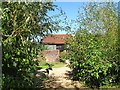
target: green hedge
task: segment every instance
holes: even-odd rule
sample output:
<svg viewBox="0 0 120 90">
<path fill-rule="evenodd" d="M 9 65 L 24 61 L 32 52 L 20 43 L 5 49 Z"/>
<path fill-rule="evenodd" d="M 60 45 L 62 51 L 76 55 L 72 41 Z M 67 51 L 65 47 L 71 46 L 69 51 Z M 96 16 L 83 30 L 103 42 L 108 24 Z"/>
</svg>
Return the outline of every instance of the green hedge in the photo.
<svg viewBox="0 0 120 90">
<path fill-rule="evenodd" d="M 67 56 L 71 63 L 70 66 L 73 70 L 74 78 L 75 79 L 82 81 L 88 86 L 94 88 L 99 88 L 101 86 L 119 82 L 119 73 L 118 73 L 120 69 L 118 61 L 119 63 L 118 55 L 117 51 L 113 48 L 112 48 L 110 44 L 108 44 L 105 38 L 102 38 L 102 36 L 98 34 L 99 35 L 96 35 L 84 32 L 79 32 L 81 33 L 77 33 L 75 37 L 71 38 L 68 42 L 69 47 L 67 49 L 69 53 L 68 56 Z"/>
</svg>

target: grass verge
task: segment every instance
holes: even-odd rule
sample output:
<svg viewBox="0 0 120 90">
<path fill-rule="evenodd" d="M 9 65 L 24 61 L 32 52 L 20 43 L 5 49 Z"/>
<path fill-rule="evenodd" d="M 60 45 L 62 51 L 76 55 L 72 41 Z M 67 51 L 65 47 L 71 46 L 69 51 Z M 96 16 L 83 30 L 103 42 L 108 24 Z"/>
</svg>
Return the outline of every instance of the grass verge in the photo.
<svg viewBox="0 0 120 90">
<path fill-rule="evenodd" d="M 60 67 L 64 67 L 66 65 L 63 62 L 48 62 L 47 64 L 46 62 L 41 62 L 41 65 L 40 66 L 37 66 L 38 69 L 45 69 L 45 68 L 49 68 L 49 65 L 50 65 L 52 68 L 60 68 Z M 48 65 L 48 64 L 50 64 Z"/>
</svg>

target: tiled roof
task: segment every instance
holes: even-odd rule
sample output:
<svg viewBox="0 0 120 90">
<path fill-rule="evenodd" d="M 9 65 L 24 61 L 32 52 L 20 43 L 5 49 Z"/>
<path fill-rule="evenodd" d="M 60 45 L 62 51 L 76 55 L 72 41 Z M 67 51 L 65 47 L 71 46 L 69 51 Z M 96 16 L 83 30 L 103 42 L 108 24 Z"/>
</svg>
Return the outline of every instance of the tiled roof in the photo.
<svg viewBox="0 0 120 90">
<path fill-rule="evenodd" d="M 67 34 L 52 34 L 54 35 L 49 35 L 44 37 L 42 43 L 47 44 L 65 44 L 65 40 L 69 37 L 71 36 Z"/>
</svg>

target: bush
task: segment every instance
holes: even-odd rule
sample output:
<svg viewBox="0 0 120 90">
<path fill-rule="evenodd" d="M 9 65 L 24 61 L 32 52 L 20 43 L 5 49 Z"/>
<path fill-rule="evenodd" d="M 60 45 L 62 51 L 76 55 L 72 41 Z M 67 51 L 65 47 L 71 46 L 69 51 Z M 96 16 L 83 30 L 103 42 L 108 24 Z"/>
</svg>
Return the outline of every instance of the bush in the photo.
<svg viewBox="0 0 120 90">
<path fill-rule="evenodd" d="M 67 41 L 68 46 L 67 48 L 69 53 L 68 56 L 67 56 L 71 63 L 70 66 L 73 69 L 74 79 L 80 80 L 90 87 L 94 88 L 95 87 L 99 88 L 100 86 L 107 85 L 115 83 L 116 84 L 120 83 L 120 73 L 119 75 L 120 69 L 120 52 L 119 48 L 120 42 L 118 39 L 119 35 L 117 10 L 117 4 L 115 3 L 89 3 L 83 8 L 84 10 L 84 14 L 83 12 L 79 12 L 79 15 L 77 20 L 79 27 L 74 37 Z"/>
<path fill-rule="evenodd" d="M 38 81 L 42 82 L 41 81 L 41 78 L 36 78 L 35 75 L 37 71 L 37 68 L 36 68 L 39 64 L 39 62 L 37 59 L 38 52 L 43 50 L 43 45 L 41 45 L 41 38 L 50 32 L 52 33 L 52 31 L 56 31 L 56 25 L 58 25 L 58 21 L 56 20 L 53 24 L 53 18 L 48 16 L 46 13 L 49 11 L 53 11 L 54 10 L 56 6 L 54 6 L 52 2 L 36 2 L 32 3 L 26 2 L 15 2 L 9 1 L 11 2 L 2 2 L 2 4 L 0 8 L 2 12 L 1 19 L 2 23 L 2 27 L 0 27 L 2 32 L 2 55 L 2 77 L 2 88 L 6 90 L 7 89 L 31 87 L 35 88 L 37 87 L 36 84 L 42 85 Z M 40 60 L 44 57 L 40 56 L 41 59 L 38 59 Z M 55 26 L 52 25 L 54 24 Z"/>
<path fill-rule="evenodd" d="M 21 42 L 19 37 L 14 37 L 8 40 L 12 40 L 11 41 L 10 43 L 4 42 L 3 43 L 3 62 L 2 67 L 3 71 L 2 69 L 3 77 L 3 89 L 11 88 L 26 87 L 33 87 L 34 85 L 34 83 L 33 83 L 36 77 L 35 78 L 35 73 L 37 70 L 36 66 L 39 65 L 38 60 L 32 60 L 37 56 L 37 52 L 34 52 L 37 48 L 34 47 L 35 43 L 32 43 L 32 46 L 29 41 L 24 44 L 25 46 L 25 47 L 21 45 Z"/>
<path fill-rule="evenodd" d="M 60 52 L 59 61 L 61 62 L 65 62 L 67 58 L 67 56 L 66 58 L 67 54 L 64 50 L 63 52 Z"/>
<path fill-rule="evenodd" d="M 113 82 L 115 82 L 115 77 L 118 73 L 117 74 L 113 74 L 113 72 L 117 72 L 115 70 L 113 71 L 114 65 L 113 63 L 115 63 L 112 57 L 117 55 L 117 54 L 112 52 L 116 52 L 115 51 L 107 47 L 110 47 L 103 38 L 101 38 L 102 36 L 98 34 L 92 34 L 85 32 L 78 32 L 75 37 L 71 38 L 68 42 L 69 47 L 66 49 L 69 51 L 69 55 L 67 56 L 71 63 L 70 66 L 73 70 L 73 74 L 74 79 L 83 81 L 84 83 L 90 87 L 95 88 L 99 88 L 101 86 L 109 84 Z"/>
</svg>

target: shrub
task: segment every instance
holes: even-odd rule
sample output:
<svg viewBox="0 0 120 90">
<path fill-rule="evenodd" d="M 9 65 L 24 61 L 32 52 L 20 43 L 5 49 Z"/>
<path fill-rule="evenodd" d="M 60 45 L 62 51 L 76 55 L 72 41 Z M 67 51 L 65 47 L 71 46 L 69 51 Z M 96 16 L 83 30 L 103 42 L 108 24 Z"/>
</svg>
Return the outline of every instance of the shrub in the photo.
<svg viewBox="0 0 120 90">
<path fill-rule="evenodd" d="M 59 61 L 61 62 L 65 62 L 67 58 L 66 59 L 67 54 L 64 50 L 63 52 L 60 52 Z"/>
<path fill-rule="evenodd" d="M 7 89 L 20 88 L 31 87 L 35 88 L 37 83 L 40 85 L 42 84 L 38 82 L 42 78 L 36 78 L 35 75 L 36 71 L 37 73 L 37 68 L 36 68 L 39 64 L 38 60 L 37 59 L 38 52 L 43 50 L 43 47 L 40 42 L 41 42 L 41 38 L 49 33 L 52 33 L 52 31 L 57 31 L 59 26 L 58 23 L 59 23 L 58 20 L 54 21 L 53 18 L 55 17 L 50 17 L 47 15 L 48 11 L 53 11 L 56 7 L 57 6 L 53 5 L 53 2 L 35 2 L 31 3 L 27 2 L 15 2 L 9 1 L 11 2 L 2 2 L 2 4 L 0 8 L 0 11 L 2 11 L 1 19 L 2 23 L 2 27 L 0 27 L 2 35 L 2 59 L 2 80 L 3 80 L 2 84 L 2 88 L 6 90 Z M 39 57 L 42 59 L 42 56 Z"/>
<path fill-rule="evenodd" d="M 108 60 L 106 57 L 106 54 L 104 50 L 105 45 L 104 44 L 99 38 L 98 40 L 98 37 L 91 34 L 84 34 L 80 36 L 78 36 L 76 35 L 73 40 L 69 45 L 68 52 L 69 50 L 69 54 L 68 57 L 71 63 L 70 66 L 73 69 L 74 79 L 81 80 L 86 84 L 91 87 L 100 87 L 102 85 L 107 83 L 110 77 L 108 76 L 109 70 L 109 69 L 112 65 Z"/>
<path fill-rule="evenodd" d="M 82 81 L 88 86 L 94 88 L 99 88 L 100 86 L 107 85 L 114 83 L 118 83 L 120 82 L 119 75 L 120 68 L 119 51 L 119 42 L 118 37 L 119 37 L 117 33 L 118 31 L 118 21 L 116 9 L 115 4 L 111 3 L 90 3 L 83 9 L 85 10 L 84 14 L 79 13 L 84 16 L 81 18 L 80 16 L 77 20 L 79 25 L 80 25 L 74 37 L 69 39 L 67 43 L 68 47 L 67 46 L 67 51 L 69 52 L 68 56 L 67 56 L 71 63 L 70 66 L 73 70 L 74 78 L 75 79 Z M 102 12 L 102 14 L 99 13 Z"/>
</svg>

